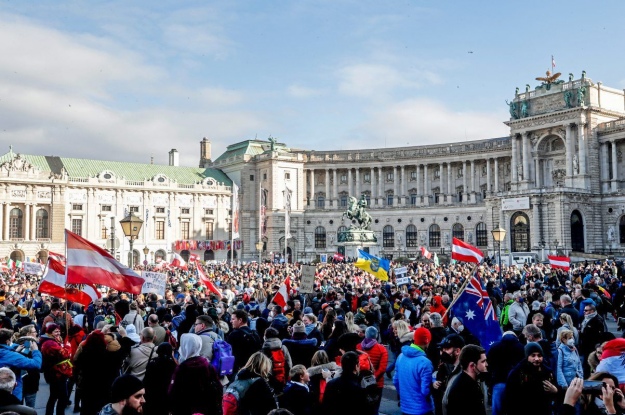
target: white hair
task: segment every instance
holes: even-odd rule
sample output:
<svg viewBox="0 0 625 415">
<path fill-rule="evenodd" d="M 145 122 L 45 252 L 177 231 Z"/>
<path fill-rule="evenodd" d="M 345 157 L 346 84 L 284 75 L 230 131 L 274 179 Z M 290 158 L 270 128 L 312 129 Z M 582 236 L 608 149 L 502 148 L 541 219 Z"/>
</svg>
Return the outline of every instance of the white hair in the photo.
<svg viewBox="0 0 625 415">
<path fill-rule="evenodd" d="M 12 393 L 15 387 L 16 383 L 16 377 L 13 371 L 6 367 L 2 367 L 0 370 L 0 390 L 6 391 Z"/>
</svg>

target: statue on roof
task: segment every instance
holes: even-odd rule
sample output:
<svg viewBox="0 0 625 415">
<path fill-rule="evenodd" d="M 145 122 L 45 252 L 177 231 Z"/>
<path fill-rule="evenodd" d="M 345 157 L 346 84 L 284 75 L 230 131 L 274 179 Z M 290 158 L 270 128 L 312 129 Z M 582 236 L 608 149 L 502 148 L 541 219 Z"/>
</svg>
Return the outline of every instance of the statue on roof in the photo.
<svg viewBox="0 0 625 415">
<path fill-rule="evenodd" d="M 545 84 L 549 84 L 556 83 L 556 80 L 561 76 L 560 72 L 553 74 L 548 70 L 546 72 L 546 76 L 544 77 L 537 77 L 536 80 L 541 81 Z"/>
<path fill-rule="evenodd" d="M 268 139 L 271 144 L 270 150 L 273 151 L 275 151 L 275 146 L 277 142 L 277 139 L 273 137 L 270 136 Z"/>
</svg>

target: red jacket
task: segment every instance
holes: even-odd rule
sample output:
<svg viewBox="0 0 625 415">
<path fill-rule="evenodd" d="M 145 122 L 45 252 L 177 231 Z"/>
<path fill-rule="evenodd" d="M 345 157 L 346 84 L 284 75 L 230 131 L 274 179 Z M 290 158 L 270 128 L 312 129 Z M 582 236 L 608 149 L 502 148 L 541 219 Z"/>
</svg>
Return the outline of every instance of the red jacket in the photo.
<svg viewBox="0 0 625 415">
<path fill-rule="evenodd" d="M 388 361 L 388 352 L 384 346 L 371 339 L 366 339 L 357 345 L 357 350 L 367 353 L 374 368 L 374 374 L 376 378 L 378 388 L 384 388 L 384 376 Z M 366 343 L 367 341 L 371 342 L 375 342 L 372 346 Z"/>
</svg>

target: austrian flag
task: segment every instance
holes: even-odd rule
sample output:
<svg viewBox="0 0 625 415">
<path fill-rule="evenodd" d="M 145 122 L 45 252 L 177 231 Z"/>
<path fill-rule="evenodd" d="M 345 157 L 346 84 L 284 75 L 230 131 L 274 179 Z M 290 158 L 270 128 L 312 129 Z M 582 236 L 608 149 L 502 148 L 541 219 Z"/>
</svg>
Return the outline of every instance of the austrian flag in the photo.
<svg viewBox="0 0 625 415">
<path fill-rule="evenodd" d="M 550 264 L 552 268 L 558 268 L 567 271 L 570 269 L 570 258 L 568 257 L 563 257 L 551 255 L 548 255 L 548 257 Z"/>
<path fill-rule="evenodd" d="M 483 261 L 484 255 L 481 250 L 469 244 L 464 242 L 459 239 L 454 237 L 452 247 L 452 259 L 459 261 L 474 263 L 480 263 Z"/>
<path fill-rule="evenodd" d="M 421 251 L 422 256 L 426 258 L 427 259 L 431 259 L 432 255 L 426 248 L 422 246 L 420 249 Z"/>
</svg>

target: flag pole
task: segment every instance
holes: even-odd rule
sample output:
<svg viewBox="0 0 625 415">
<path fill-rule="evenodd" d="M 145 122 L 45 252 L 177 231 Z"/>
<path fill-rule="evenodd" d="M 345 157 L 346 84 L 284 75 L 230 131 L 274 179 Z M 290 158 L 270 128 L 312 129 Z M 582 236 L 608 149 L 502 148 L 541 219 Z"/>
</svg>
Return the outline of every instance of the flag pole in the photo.
<svg viewBox="0 0 625 415">
<path fill-rule="evenodd" d="M 461 288 L 457 295 L 455 296 L 445 312 L 442 317 L 444 319 L 462 293 L 465 289 L 472 277 L 479 264 L 475 262 L 468 276 L 461 287 Z"/>
</svg>

